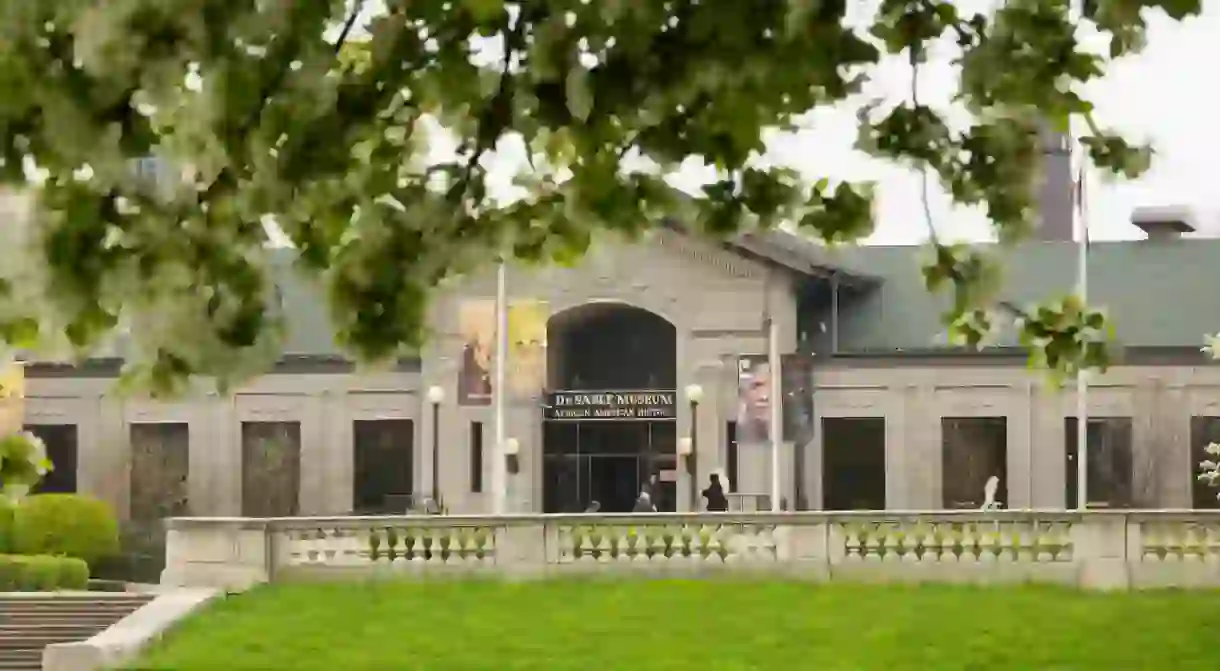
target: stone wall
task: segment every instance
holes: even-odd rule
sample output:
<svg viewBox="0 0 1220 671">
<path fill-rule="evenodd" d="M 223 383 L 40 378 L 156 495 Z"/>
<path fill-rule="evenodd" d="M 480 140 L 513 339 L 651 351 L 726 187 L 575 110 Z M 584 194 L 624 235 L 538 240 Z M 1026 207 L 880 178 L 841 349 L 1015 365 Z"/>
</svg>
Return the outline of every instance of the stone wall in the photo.
<svg viewBox="0 0 1220 671">
<path fill-rule="evenodd" d="M 1045 582 L 1099 589 L 1220 586 L 1220 514 L 1154 511 L 1081 513 L 1034 511 L 980 513 L 972 512 L 817 513 L 588 515 L 249 519 L 178 518 L 170 521 L 166 565 L 161 582 L 167 586 L 214 587 L 239 590 L 264 582 L 312 579 L 422 578 L 440 575 L 479 575 L 512 578 L 539 578 L 576 574 L 666 577 L 744 573 L 809 580 L 1006 583 Z"/>
</svg>

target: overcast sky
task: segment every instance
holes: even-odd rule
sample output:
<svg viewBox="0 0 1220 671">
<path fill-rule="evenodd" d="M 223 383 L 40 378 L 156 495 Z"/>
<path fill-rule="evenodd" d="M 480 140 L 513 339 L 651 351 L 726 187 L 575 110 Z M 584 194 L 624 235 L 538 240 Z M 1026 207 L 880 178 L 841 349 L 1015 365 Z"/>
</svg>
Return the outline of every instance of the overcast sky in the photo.
<svg viewBox="0 0 1220 671">
<path fill-rule="evenodd" d="M 1133 208 L 1146 205 L 1185 205 L 1193 208 L 1204 234 L 1220 235 L 1220 189 L 1214 188 L 1215 159 L 1220 156 L 1220 121 L 1211 121 L 1220 107 L 1220 93 L 1205 81 L 1216 81 L 1215 69 L 1220 63 L 1220 1 L 1212 1 L 1204 15 L 1180 24 L 1150 11 L 1149 45 L 1142 53 L 1116 62 L 1106 77 L 1093 83 L 1086 92 L 1097 107 L 1096 117 L 1103 126 L 1118 129 L 1135 141 L 1151 141 L 1158 151 L 1151 171 L 1138 181 L 1114 182 L 1095 172 L 1089 178 L 1087 222 L 1093 239 L 1143 238 L 1143 233 L 1128 222 Z M 876 232 L 867 242 L 882 244 L 913 244 L 926 240 L 926 227 L 922 213 L 920 178 L 911 171 L 867 157 L 851 148 L 856 138 L 856 111 L 863 100 L 879 97 L 898 99 L 910 96 L 911 70 L 904 58 L 889 58 L 875 73 L 860 99 L 810 115 L 807 130 L 771 141 L 767 159 L 796 168 L 813 180 L 822 178 L 877 181 L 879 195 Z M 954 207 L 933 179 L 930 200 L 935 226 L 944 238 L 980 240 L 989 238 L 986 216 L 978 210 Z M 920 70 L 920 93 L 923 103 L 947 104 L 957 82 L 951 62 L 957 49 L 947 40 L 934 59 Z M 506 192 L 513 167 L 525 168 L 524 153 L 506 150 L 486 159 L 502 167 L 492 179 L 492 192 Z M 868 21 L 878 0 L 864 0 L 850 4 L 856 11 L 850 22 Z M 680 183 L 691 188 L 711 175 L 695 166 L 681 174 Z M 998 0 L 957 0 L 963 13 L 995 6 Z M 431 154 L 434 159 L 451 156 L 452 144 L 441 141 Z M 499 45 L 489 42 L 484 58 L 499 60 Z M 1089 47 L 1103 51 L 1107 43 L 1086 35 Z"/>
<path fill-rule="evenodd" d="M 1158 152 L 1151 171 L 1138 181 L 1113 183 L 1094 172 L 1088 198 L 1090 235 L 1095 239 L 1140 238 L 1144 233 L 1128 224 L 1132 208 L 1145 205 L 1189 205 L 1199 213 L 1200 223 L 1220 235 L 1220 183 L 1215 163 L 1220 156 L 1220 93 L 1205 81 L 1219 81 L 1213 70 L 1220 61 L 1220 2 L 1209 2 L 1205 15 L 1181 24 L 1157 14 L 1150 24 L 1149 45 L 1143 53 L 1117 62 L 1106 77 L 1088 88 L 1101 124 L 1117 128 L 1135 140 L 1151 140 Z M 880 191 L 877 232 L 869 241 L 886 244 L 913 243 L 926 239 L 921 211 L 919 179 L 908 171 L 872 160 L 852 151 L 855 121 L 851 108 L 819 113 L 815 129 L 801 134 L 797 141 L 776 145 L 771 151 L 777 160 L 799 167 L 812 176 L 878 179 Z M 951 208 L 943 191 L 936 187 L 931 202 L 937 228 L 947 234 L 972 240 L 986 236 L 986 218 L 979 212 Z M 921 98 L 948 100 L 956 76 L 947 58 L 920 73 Z M 875 76 L 871 89 L 893 96 L 903 96 L 910 86 L 910 68 L 903 62 L 890 62 Z M 959 2 L 964 7 L 978 3 Z"/>
</svg>

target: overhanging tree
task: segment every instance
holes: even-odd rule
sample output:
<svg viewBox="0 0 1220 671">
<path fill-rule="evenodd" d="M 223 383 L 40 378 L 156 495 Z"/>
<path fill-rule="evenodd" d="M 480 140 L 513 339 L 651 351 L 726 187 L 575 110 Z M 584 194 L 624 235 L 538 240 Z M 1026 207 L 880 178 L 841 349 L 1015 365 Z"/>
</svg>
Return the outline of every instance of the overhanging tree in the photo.
<svg viewBox="0 0 1220 671">
<path fill-rule="evenodd" d="M 854 28 L 845 23 L 848 0 L 368 0 L 39 0 L 0 0 L 0 178 L 34 197 L 34 212 L 20 232 L 5 224 L 9 263 L 0 269 L 0 340 L 21 348 L 59 339 L 84 356 L 120 327 L 135 343 L 129 371 L 157 392 L 171 391 L 192 374 L 236 382 L 264 369 L 276 354 L 282 318 L 269 308 L 268 221 L 291 238 L 302 270 L 325 283 L 339 341 L 361 360 L 383 360 L 421 345 L 428 297 L 438 282 L 504 255 L 538 261 L 575 259 L 599 228 L 639 234 L 672 215 L 713 236 L 789 222 L 828 242 L 850 242 L 871 231 L 871 192 L 867 184 L 804 183 L 793 171 L 762 165 L 763 130 L 792 128 L 806 112 L 850 97 L 885 53 L 904 54 L 916 68 L 936 40 L 951 39 L 961 47 L 958 104 L 973 114 L 961 129 L 913 94 L 868 108 L 861 118 L 861 146 L 875 154 L 934 174 L 958 203 L 984 206 L 1002 243 L 1017 242 L 1029 231 L 1041 158 L 1040 123 L 1063 129 L 1073 115 L 1086 121 L 1085 144 L 1095 165 L 1131 177 L 1147 168 L 1151 153 L 1094 124 L 1082 86 L 1143 43 L 1145 14 L 1159 10 L 1178 20 L 1201 11 L 1201 0 L 1094 0 L 1073 18 L 1066 0 L 1011 0 L 988 14 L 967 13 L 942 0 L 882 0 L 870 25 Z M 978 346 L 998 319 L 1016 319 L 1036 363 L 1062 373 L 1107 364 L 1105 317 L 1069 296 L 1028 309 L 1003 301 L 995 252 L 934 242 L 926 283 L 955 297 L 945 319 L 960 342 Z M 488 192 L 488 155 L 514 145 L 530 159 L 514 201 L 497 201 Z M 693 199 L 676 192 L 665 179 L 691 156 L 716 167 L 718 177 Z M 171 178 L 150 181 L 132 174 L 131 160 L 154 155 L 180 168 Z M 1109 53 L 1088 53 L 1076 37 L 1087 25 L 1109 36 Z M 428 160 L 440 128 L 458 143 L 453 157 Z"/>
</svg>

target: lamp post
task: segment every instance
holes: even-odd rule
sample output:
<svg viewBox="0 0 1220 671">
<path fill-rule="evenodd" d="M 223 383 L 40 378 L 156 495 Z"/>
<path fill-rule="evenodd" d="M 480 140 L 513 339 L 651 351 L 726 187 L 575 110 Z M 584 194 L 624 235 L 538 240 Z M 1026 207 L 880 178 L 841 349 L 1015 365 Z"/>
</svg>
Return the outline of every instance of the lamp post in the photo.
<svg viewBox="0 0 1220 671">
<path fill-rule="evenodd" d="M 439 408 L 444 399 L 445 393 L 442 387 L 433 385 L 427 390 L 427 397 L 432 409 L 432 445 L 431 468 L 431 497 L 439 513 L 441 509 L 439 483 Z"/>
<path fill-rule="evenodd" d="M 694 465 L 693 442 L 691 437 L 684 436 L 678 439 L 677 446 L 677 450 L 679 457 L 683 460 L 687 474 L 688 488 L 688 497 L 691 512 L 697 512 L 697 494 L 696 475 Z"/>
<path fill-rule="evenodd" d="M 698 405 L 703 395 L 703 388 L 698 384 L 689 384 L 685 390 L 690 406 L 690 427 L 689 450 L 687 458 L 687 467 L 689 475 L 689 491 L 691 512 L 698 512 L 698 474 L 697 470 L 698 450 L 698 436 L 697 432 L 698 420 Z"/>
</svg>

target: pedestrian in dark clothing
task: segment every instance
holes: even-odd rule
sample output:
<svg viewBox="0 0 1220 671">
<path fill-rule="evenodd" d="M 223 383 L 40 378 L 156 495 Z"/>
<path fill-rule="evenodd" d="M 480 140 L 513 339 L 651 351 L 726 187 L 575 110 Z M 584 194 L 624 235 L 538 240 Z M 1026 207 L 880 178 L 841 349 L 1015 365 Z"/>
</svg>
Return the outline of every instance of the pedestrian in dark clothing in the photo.
<svg viewBox="0 0 1220 671">
<path fill-rule="evenodd" d="M 723 488 L 718 474 L 712 473 L 710 476 L 710 483 L 708 487 L 702 491 L 702 495 L 706 500 L 706 510 L 710 512 L 724 512 L 728 510 L 728 501 Z"/>
</svg>

